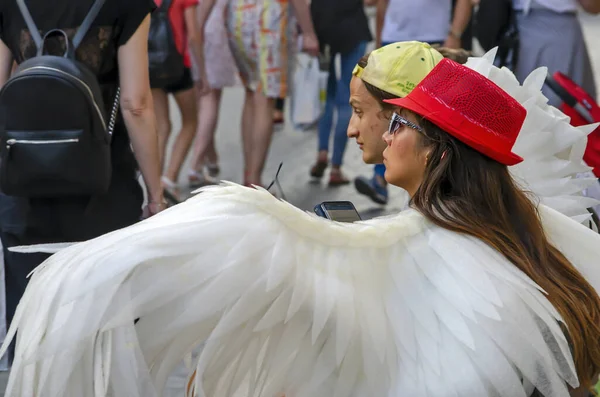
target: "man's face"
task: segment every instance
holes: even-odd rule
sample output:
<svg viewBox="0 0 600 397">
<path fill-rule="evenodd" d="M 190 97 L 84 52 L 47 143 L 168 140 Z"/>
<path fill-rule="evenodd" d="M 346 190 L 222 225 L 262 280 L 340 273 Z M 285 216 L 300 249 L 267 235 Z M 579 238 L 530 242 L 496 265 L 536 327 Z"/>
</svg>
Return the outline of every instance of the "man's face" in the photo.
<svg viewBox="0 0 600 397">
<path fill-rule="evenodd" d="M 383 152 L 387 146 L 382 137 L 383 133 L 387 130 L 389 123 L 389 119 L 376 99 L 369 93 L 361 79 L 357 77 L 353 77 L 350 84 L 350 101 L 353 111 L 347 131 L 348 137 L 356 139 L 356 141 L 363 153 L 363 161 L 368 164 L 378 164 L 383 163 Z"/>
</svg>

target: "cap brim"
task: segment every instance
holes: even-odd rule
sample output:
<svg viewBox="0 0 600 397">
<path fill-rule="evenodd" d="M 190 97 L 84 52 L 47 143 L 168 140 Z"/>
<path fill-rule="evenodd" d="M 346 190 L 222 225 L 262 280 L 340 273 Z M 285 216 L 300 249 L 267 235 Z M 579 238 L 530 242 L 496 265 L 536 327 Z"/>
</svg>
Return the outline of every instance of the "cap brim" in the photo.
<svg viewBox="0 0 600 397">
<path fill-rule="evenodd" d="M 481 153 L 505 165 L 510 166 L 515 165 L 523 161 L 523 158 L 512 152 L 503 153 L 492 151 L 485 145 L 477 141 L 472 138 L 461 134 L 460 131 L 454 131 L 451 126 L 446 126 L 442 119 L 436 116 L 437 113 L 432 113 L 432 112 L 415 101 L 409 96 L 407 97 L 384 100 L 384 102 L 402 108 L 409 110 L 421 116 L 430 121 L 457 139 Z"/>
</svg>

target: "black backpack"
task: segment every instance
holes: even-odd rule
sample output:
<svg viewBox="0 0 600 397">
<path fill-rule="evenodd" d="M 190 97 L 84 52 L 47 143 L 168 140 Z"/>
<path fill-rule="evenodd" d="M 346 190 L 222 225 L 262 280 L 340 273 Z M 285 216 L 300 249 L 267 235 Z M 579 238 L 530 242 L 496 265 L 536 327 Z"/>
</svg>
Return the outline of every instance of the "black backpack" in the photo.
<svg viewBox="0 0 600 397">
<path fill-rule="evenodd" d="M 152 13 L 149 33 L 148 48 L 149 67 L 150 83 L 153 88 L 163 88 L 169 85 L 176 83 L 182 78 L 184 71 L 184 62 L 183 57 L 177 49 L 172 30 L 172 26 L 168 14 L 171 3 L 171 0 L 163 0 L 160 6 Z"/>
<path fill-rule="evenodd" d="M 505 66 L 514 71 L 518 59 L 519 43 L 519 34 L 516 21 L 516 13 L 513 9 L 511 0 L 481 0 L 474 18 L 474 33 L 479 43 L 486 52 L 497 46 L 498 50 L 495 63 L 499 67 Z"/>
<path fill-rule="evenodd" d="M 316 0 L 311 2 L 310 9 L 316 35 L 319 41 L 322 54 L 328 45 L 332 54 L 339 53 L 343 54 L 353 50 L 361 41 L 370 41 L 372 37 L 370 32 L 368 19 L 365 13 L 363 0 Z"/>
<path fill-rule="evenodd" d="M 23 0 L 16 0 L 37 48 L 37 56 L 22 62 L 0 91 L 0 187 L 6 195 L 29 197 L 87 196 L 101 194 L 108 190 L 111 176 L 111 137 L 118 109 L 119 91 L 116 96 L 110 120 L 106 116 L 101 89 L 95 74 L 83 64 L 75 60 L 75 52 L 103 5 L 104 0 L 96 0 L 71 42 L 64 31 L 56 29 L 50 31 L 42 38 Z M 63 35 L 66 45 L 66 52 L 63 56 L 44 55 L 45 40 L 52 35 Z"/>
</svg>

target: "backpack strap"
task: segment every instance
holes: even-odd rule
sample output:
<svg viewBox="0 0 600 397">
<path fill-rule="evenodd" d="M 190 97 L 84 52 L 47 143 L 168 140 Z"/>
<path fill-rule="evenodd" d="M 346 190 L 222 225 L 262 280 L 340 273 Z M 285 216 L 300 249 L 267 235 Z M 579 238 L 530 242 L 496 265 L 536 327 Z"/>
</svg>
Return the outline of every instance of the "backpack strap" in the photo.
<svg viewBox="0 0 600 397">
<path fill-rule="evenodd" d="M 78 48 L 82 41 L 85 35 L 88 31 L 104 4 L 105 0 L 95 0 L 95 2 L 77 31 L 73 39 L 73 47 L 75 51 Z"/>
<path fill-rule="evenodd" d="M 43 43 L 43 41 L 38 29 L 26 5 L 24 0 L 17 0 L 18 5 L 21 13 L 24 19 L 28 29 L 31 35 L 38 50 L 39 51 Z"/>
<path fill-rule="evenodd" d="M 85 35 L 88 31 L 104 4 L 105 0 L 96 0 L 73 38 L 73 50 L 78 48 Z M 25 3 L 25 0 L 17 0 L 18 6 L 38 50 L 39 51 L 43 44 L 43 40 L 35 23 Z"/>
</svg>

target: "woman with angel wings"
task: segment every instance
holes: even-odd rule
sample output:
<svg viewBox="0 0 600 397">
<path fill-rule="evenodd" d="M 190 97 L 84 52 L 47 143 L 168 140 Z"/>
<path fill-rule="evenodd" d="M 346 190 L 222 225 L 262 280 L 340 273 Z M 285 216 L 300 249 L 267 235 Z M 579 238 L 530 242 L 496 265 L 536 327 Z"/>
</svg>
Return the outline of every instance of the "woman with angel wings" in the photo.
<svg viewBox="0 0 600 397">
<path fill-rule="evenodd" d="M 202 189 L 195 197 L 136 225 L 72 246 L 22 247 L 20 251 L 58 251 L 35 271 L 8 334 L 4 349 L 18 331 L 16 354 L 6 394 L 12 397 L 161 396 L 171 370 L 196 347 L 205 344 L 190 375 L 188 396 L 317 397 L 525 396 L 567 397 L 589 387 L 600 370 L 600 271 L 597 267 L 600 236 L 579 223 L 590 201 L 578 193 L 585 185 L 571 176 L 586 169 L 581 159 L 586 136 L 595 126 L 576 128 L 540 94 L 546 70 L 535 71 L 521 86 L 509 71 L 492 66 L 492 53 L 462 66 L 445 59 L 406 97 L 391 101 L 397 107 L 384 138 L 388 145 L 384 153 L 387 180 L 411 193 L 411 208 L 397 215 L 349 224 L 333 222 L 302 211 L 262 190 L 227 184 Z"/>
</svg>

